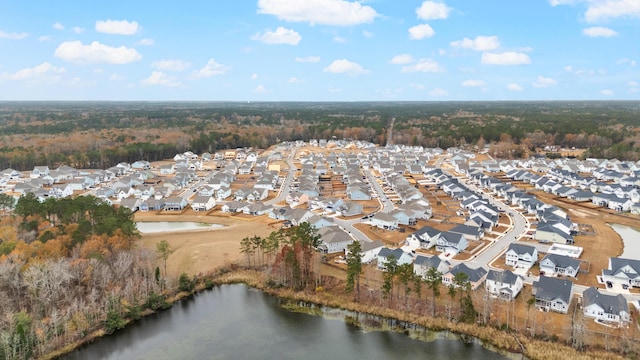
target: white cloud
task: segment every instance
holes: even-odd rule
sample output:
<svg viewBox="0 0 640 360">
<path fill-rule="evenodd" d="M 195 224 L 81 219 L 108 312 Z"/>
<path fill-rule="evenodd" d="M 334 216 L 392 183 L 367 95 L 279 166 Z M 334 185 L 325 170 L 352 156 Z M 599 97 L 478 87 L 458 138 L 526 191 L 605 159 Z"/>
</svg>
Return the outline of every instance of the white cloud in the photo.
<svg viewBox="0 0 640 360">
<path fill-rule="evenodd" d="M 408 30 L 410 38 L 411 39 L 415 40 L 419 40 L 428 37 L 432 37 L 435 33 L 435 32 L 431 26 L 427 24 L 420 24 L 422 25 L 417 25 L 410 28 Z"/>
<path fill-rule="evenodd" d="M 425 86 L 423 84 L 417 83 L 410 83 L 409 86 L 414 89 L 417 90 L 421 91 L 425 89 Z"/>
<path fill-rule="evenodd" d="M 164 59 L 162 60 L 155 61 L 150 65 L 158 70 L 171 71 L 176 71 L 178 72 L 186 70 L 191 64 L 186 61 L 178 59 Z"/>
<path fill-rule="evenodd" d="M 253 40 L 260 41 L 267 44 L 280 44 L 297 45 L 302 38 L 300 34 L 295 31 L 291 29 L 287 29 L 281 26 L 274 31 L 267 30 L 263 33 L 258 32 L 250 38 Z"/>
<path fill-rule="evenodd" d="M 401 67 L 403 73 L 419 72 L 443 72 L 444 68 L 434 60 L 429 58 L 421 58 L 414 64 Z"/>
<path fill-rule="evenodd" d="M 576 3 L 577 1 L 581 1 L 579 0 L 550 0 L 549 3 L 550 1 L 551 6 L 566 5 L 572 5 Z"/>
<path fill-rule="evenodd" d="M 523 91 L 524 89 L 523 87 L 516 83 L 511 83 L 507 85 L 506 88 L 511 91 Z"/>
<path fill-rule="evenodd" d="M 431 90 L 428 92 L 430 96 L 436 97 L 440 97 L 448 95 L 448 91 L 440 88 L 436 88 L 432 90 Z"/>
<path fill-rule="evenodd" d="M 351 76 L 355 76 L 369 73 L 369 71 L 357 63 L 350 61 L 346 59 L 341 59 L 335 60 L 328 66 L 322 71 L 337 74 L 345 74 Z"/>
<path fill-rule="evenodd" d="M 150 46 L 154 44 L 154 40 L 149 38 L 144 38 L 138 41 L 139 46 L 140 45 Z"/>
<path fill-rule="evenodd" d="M 380 15 L 371 7 L 361 5 L 360 2 L 354 2 L 342 0 L 259 0 L 257 13 L 262 14 L 274 15 L 282 20 L 294 22 L 307 22 L 313 25 L 316 24 L 342 26 L 348 26 L 371 22 Z"/>
<path fill-rule="evenodd" d="M 633 87 L 638 86 L 638 82 L 636 81 L 629 81 L 627 84 L 628 86 Z"/>
<path fill-rule="evenodd" d="M 21 40 L 27 37 L 28 35 L 29 34 L 24 32 L 20 33 L 12 32 L 13 33 L 8 33 L 0 30 L 0 39 L 20 40 Z"/>
<path fill-rule="evenodd" d="M 225 74 L 230 68 L 230 67 L 224 65 L 216 62 L 212 57 L 203 68 L 194 73 L 195 78 L 204 78 L 219 75 Z"/>
<path fill-rule="evenodd" d="M 74 33 L 78 34 L 82 33 L 87 29 L 77 26 L 76 25 L 73 29 Z"/>
<path fill-rule="evenodd" d="M 104 72 L 105 71 L 101 68 L 95 68 L 93 72 L 97 74 L 100 74 Z"/>
<path fill-rule="evenodd" d="M 320 61 L 322 59 L 318 56 L 308 56 L 306 57 L 295 57 L 295 61 L 298 62 L 307 62 L 316 63 Z"/>
<path fill-rule="evenodd" d="M 617 35 L 619 34 L 615 31 L 609 28 L 605 27 L 591 27 L 583 29 L 582 33 L 587 36 L 592 37 L 612 37 Z"/>
<path fill-rule="evenodd" d="M 257 93 L 265 93 L 269 91 L 261 84 L 257 86 L 252 90 L 252 92 Z"/>
<path fill-rule="evenodd" d="M 328 90 L 328 92 L 333 93 L 338 93 L 342 92 L 342 89 L 340 88 L 333 87 L 329 87 Z"/>
<path fill-rule="evenodd" d="M 419 19 L 428 20 L 442 19 L 446 19 L 449 15 L 452 9 L 443 3 L 431 1 L 424 1 L 420 7 L 416 9 L 416 13 Z"/>
<path fill-rule="evenodd" d="M 99 63 L 124 64 L 140 60 L 143 57 L 133 48 L 128 48 L 124 46 L 116 47 L 112 47 L 95 41 L 88 45 L 84 45 L 81 41 L 68 41 L 60 44 L 55 51 L 55 56 L 69 62 L 80 63 Z"/>
<path fill-rule="evenodd" d="M 469 79 L 464 81 L 460 84 L 464 87 L 479 87 L 484 86 L 487 84 L 485 82 L 481 80 Z"/>
<path fill-rule="evenodd" d="M 486 52 L 482 53 L 481 62 L 482 64 L 499 65 L 515 65 L 530 64 L 531 61 L 528 55 L 523 53 L 509 51 L 509 52 L 496 53 Z"/>
<path fill-rule="evenodd" d="M 369 38 L 371 38 L 375 35 L 371 32 L 366 30 L 363 30 L 362 33 L 364 37 Z"/>
<path fill-rule="evenodd" d="M 109 80 L 114 81 L 120 81 L 125 80 L 125 77 L 123 75 L 115 73 L 114 73 L 110 75 Z"/>
<path fill-rule="evenodd" d="M 165 73 L 160 71 L 153 71 L 151 75 L 147 78 L 141 80 L 140 82 L 145 85 L 161 86 L 174 87 L 178 87 L 182 85 L 176 78 Z"/>
<path fill-rule="evenodd" d="M 606 96 L 610 96 L 614 95 L 614 92 L 612 90 L 608 89 L 604 89 L 600 91 L 601 94 Z"/>
<path fill-rule="evenodd" d="M 348 41 L 347 39 L 342 37 L 338 35 L 336 35 L 333 37 L 333 41 L 339 43 L 347 43 Z"/>
<path fill-rule="evenodd" d="M 251 80 L 257 80 L 258 78 L 258 74 L 256 73 L 254 73 L 250 76 Z"/>
<path fill-rule="evenodd" d="M 53 29 L 58 30 L 63 30 L 66 28 L 59 22 L 57 22 L 52 25 Z"/>
<path fill-rule="evenodd" d="M 551 78 L 547 78 L 542 76 L 538 76 L 536 80 L 531 84 L 535 87 L 540 88 L 544 88 L 554 86 L 558 83 L 555 79 Z"/>
<path fill-rule="evenodd" d="M 566 72 L 572 72 L 573 70 L 573 66 L 569 65 L 568 65 L 563 68 Z"/>
<path fill-rule="evenodd" d="M 51 37 L 47 35 L 43 35 L 39 37 L 38 36 L 38 41 L 43 42 L 49 41 L 51 38 Z"/>
<path fill-rule="evenodd" d="M 8 78 L 12 80 L 19 80 L 17 81 L 27 80 L 48 79 L 57 81 L 59 78 L 58 74 L 64 73 L 67 70 L 63 67 L 57 67 L 47 62 L 45 62 L 34 67 L 22 69 L 12 74 L 8 74 Z"/>
<path fill-rule="evenodd" d="M 113 20 L 109 19 L 105 21 L 100 20 L 95 22 L 95 30 L 98 32 L 108 34 L 133 35 L 137 33 L 140 28 L 139 24 L 135 21 L 130 22 L 126 20 Z"/>
<path fill-rule="evenodd" d="M 413 57 L 409 54 L 407 53 L 403 53 L 405 54 L 394 55 L 396 56 L 392 57 L 389 63 L 399 65 L 408 64 L 414 61 Z"/>
<path fill-rule="evenodd" d="M 598 22 L 604 20 L 613 19 L 621 17 L 640 18 L 640 3 L 636 0 L 600 0 L 598 1 L 590 1 L 587 11 L 585 13 L 585 18 L 589 23 Z"/>
<path fill-rule="evenodd" d="M 637 63 L 635 60 L 631 59 L 624 58 L 617 61 L 616 64 L 620 65 L 624 65 L 627 64 L 632 67 L 634 67 L 638 64 Z"/>
<path fill-rule="evenodd" d="M 301 83 L 304 82 L 300 79 L 294 76 L 295 77 L 290 77 L 287 82 L 293 84 L 297 83 Z"/>
<path fill-rule="evenodd" d="M 453 47 L 460 48 L 469 49 L 477 51 L 489 51 L 494 50 L 500 47 L 500 43 L 497 36 L 477 36 L 473 40 L 465 37 L 461 40 L 454 41 L 449 44 Z"/>
</svg>

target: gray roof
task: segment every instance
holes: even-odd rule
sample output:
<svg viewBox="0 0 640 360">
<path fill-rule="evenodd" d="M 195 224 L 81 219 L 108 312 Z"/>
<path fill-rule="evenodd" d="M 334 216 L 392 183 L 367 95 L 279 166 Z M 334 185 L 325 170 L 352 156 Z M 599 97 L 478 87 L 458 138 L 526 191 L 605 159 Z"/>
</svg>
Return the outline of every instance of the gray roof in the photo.
<svg viewBox="0 0 640 360">
<path fill-rule="evenodd" d="M 615 296 L 611 295 L 601 294 L 595 287 L 591 287 L 583 292 L 583 301 L 584 307 L 594 304 L 596 304 L 602 308 L 606 313 L 614 314 L 618 314 L 623 311 L 629 313 L 628 303 L 627 302 L 623 295 L 619 294 Z"/>
<path fill-rule="evenodd" d="M 498 271 L 494 270 L 490 270 L 487 276 L 487 280 L 491 280 L 497 282 L 508 284 L 512 285 L 516 283 L 517 279 L 522 276 L 515 274 L 509 270 Z"/>
<path fill-rule="evenodd" d="M 414 264 L 424 266 L 430 268 L 434 268 L 438 269 L 439 265 L 444 261 L 437 256 L 429 256 L 417 255 L 414 261 Z"/>
<path fill-rule="evenodd" d="M 615 275 L 621 272 L 625 273 L 626 276 L 633 279 L 640 277 L 640 260 L 629 259 L 621 258 L 615 257 L 617 258 L 610 258 L 609 265 L 609 269 L 603 269 L 603 275 Z M 625 266 L 629 266 L 635 273 L 626 272 L 622 270 Z"/>
<path fill-rule="evenodd" d="M 460 224 L 449 230 L 449 232 L 454 233 L 456 233 L 464 235 L 469 235 L 478 236 L 481 234 L 482 230 L 480 227 L 461 224 Z"/>
<path fill-rule="evenodd" d="M 450 273 L 455 276 L 456 274 L 461 272 L 467 274 L 469 282 L 476 282 L 480 280 L 488 272 L 482 267 L 475 269 L 469 268 L 466 264 L 460 263 L 452 268 L 449 272 Z"/>
<path fill-rule="evenodd" d="M 561 299 L 567 304 L 569 304 L 571 299 L 573 284 L 571 281 L 564 279 L 541 276 L 538 281 L 534 281 L 533 286 L 535 293 L 535 298 L 538 299 L 548 301 L 552 301 L 556 299 Z"/>
<path fill-rule="evenodd" d="M 579 269 L 580 265 L 580 261 L 577 259 L 563 255 L 555 254 L 548 254 L 540 261 L 542 262 L 546 260 L 550 260 L 554 263 L 556 267 L 561 268 L 566 268 L 570 267 L 574 269 Z"/>
<path fill-rule="evenodd" d="M 517 254 L 528 254 L 533 255 L 533 254 L 536 249 L 534 246 L 526 245 L 525 244 L 511 243 L 509 246 L 508 250 L 512 250 Z"/>
</svg>

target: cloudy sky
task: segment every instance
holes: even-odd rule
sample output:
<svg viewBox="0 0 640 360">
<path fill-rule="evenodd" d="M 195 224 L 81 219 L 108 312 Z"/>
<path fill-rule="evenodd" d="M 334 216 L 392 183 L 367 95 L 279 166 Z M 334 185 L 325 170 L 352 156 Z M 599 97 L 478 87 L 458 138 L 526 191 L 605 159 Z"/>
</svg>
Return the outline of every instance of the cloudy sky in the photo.
<svg viewBox="0 0 640 360">
<path fill-rule="evenodd" d="M 0 100 L 173 100 L 256 101 L 515 100 L 638 99 L 640 86 L 640 0 L 457 0 L 435 1 L 396 0 L 300 0 L 170 1 L 35 1 L 4 1 L 0 3 Z"/>
</svg>

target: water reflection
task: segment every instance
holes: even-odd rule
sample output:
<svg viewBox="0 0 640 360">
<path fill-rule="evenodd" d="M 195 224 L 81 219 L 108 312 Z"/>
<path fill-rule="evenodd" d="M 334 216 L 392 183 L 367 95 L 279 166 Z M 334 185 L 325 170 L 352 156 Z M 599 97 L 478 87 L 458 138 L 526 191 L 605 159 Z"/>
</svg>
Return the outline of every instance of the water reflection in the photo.
<svg viewBox="0 0 640 360">
<path fill-rule="evenodd" d="M 500 355 L 492 352 L 473 342 L 468 344 L 458 340 L 437 339 L 431 342 L 414 340 L 403 334 L 387 331 L 365 332 L 342 320 L 324 318 L 285 310 L 279 306 L 277 299 L 241 285 L 219 287 L 199 295 L 155 316 L 143 319 L 125 330 L 98 340 L 94 343 L 67 356 L 63 359 L 274 359 L 344 359 L 361 358 L 369 360 L 401 358 L 405 360 L 422 359 L 505 359 Z"/>
</svg>

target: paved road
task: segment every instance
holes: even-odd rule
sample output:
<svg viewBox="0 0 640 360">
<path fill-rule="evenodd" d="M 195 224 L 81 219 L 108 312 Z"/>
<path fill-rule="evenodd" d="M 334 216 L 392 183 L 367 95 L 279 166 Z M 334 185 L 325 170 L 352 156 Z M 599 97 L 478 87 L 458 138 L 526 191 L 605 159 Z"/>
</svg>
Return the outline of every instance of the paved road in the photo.
<svg viewBox="0 0 640 360">
<path fill-rule="evenodd" d="M 274 198 L 265 202 L 266 205 L 273 205 L 277 203 L 281 202 L 285 200 L 290 191 L 290 187 L 294 177 L 296 171 L 296 167 L 293 161 L 297 152 L 297 148 L 293 148 L 295 149 L 291 149 L 290 153 L 286 161 L 289 167 L 288 172 L 283 182 L 283 183 L 278 191 L 278 195 Z"/>
</svg>

